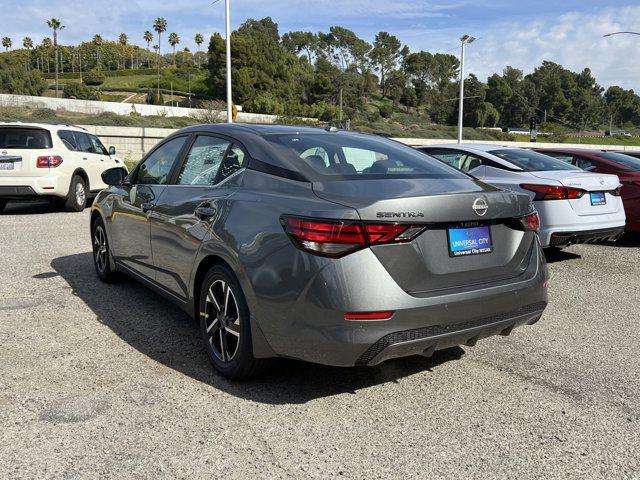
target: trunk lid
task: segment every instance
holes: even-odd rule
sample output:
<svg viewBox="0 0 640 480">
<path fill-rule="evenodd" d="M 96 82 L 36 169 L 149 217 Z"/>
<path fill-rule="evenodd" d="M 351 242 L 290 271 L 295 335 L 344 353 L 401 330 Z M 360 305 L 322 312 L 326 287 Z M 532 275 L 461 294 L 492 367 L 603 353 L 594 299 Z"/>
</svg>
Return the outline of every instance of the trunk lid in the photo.
<svg viewBox="0 0 640 480">
<path fill-rule="evenodd" d="M 531 172 L 535 177 L 546 180 L 553 180 L 558 182 L 565 187 L 582 189 L 588 192 L 580 198 L 568 200 L 573 210 L 580 216 L 587 216 L 616 213 L 622 208 L 622 202 L 620 197 L 617 197 L 612 194 L 621 184 L 619 178 L 615 175 L 590 173 L 582 171 L 559 171 Z"/>
<path fill-rule="evenodd" d="M 458 291 L 502 281 L 524 274 L 529 266 L 532 253 L 537 244 L 535 233 L 522 231 L 514 227 L 513 219 L 530 213 L 532 206 L 529 196 L 497 189 L 472 179 L 386 179 L 380 180 L 335 181 L 314 184 L 314 192 L 321 198 L 356 209 L 363 221 L 382 223 L 407 223 L 426 226 L 426 230 L 411 242 L 372 246 L 372 251 L 401 288 L 414 295 L 426 296 L 452 290 Z M 490 253 L 452 256 L 451 249 L 459 232 L 450 229 L 480 229 L 473 232 L 489 236 L 492 248 Z M 487 205 L 486 213 L 480 217 L 473 205 Z M 470 230 L 463 230 L 463 237 Z"/>
</svg>

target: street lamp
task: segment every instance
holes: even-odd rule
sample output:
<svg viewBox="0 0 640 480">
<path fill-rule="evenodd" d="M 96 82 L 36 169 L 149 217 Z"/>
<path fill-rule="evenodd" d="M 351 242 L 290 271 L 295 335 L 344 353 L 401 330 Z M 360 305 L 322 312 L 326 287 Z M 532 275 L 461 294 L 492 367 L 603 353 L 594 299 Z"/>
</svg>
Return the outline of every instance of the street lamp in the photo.
<svg viewBox="0 0 640 480">
<path fill-rule="evenodd" d="M 226 20 L 226 87 L 227 93 L 227 123 L 233 123 L 232 100 L 231 59 L 231 42 L 230 19 L 230 0 L 225 0 Z"/>
<path fill-rule="evenodd" d="M 474 42 L 476 39 L 475 37 L 465 34 L 460 38 L 461 44 L 460 72 L 460 87 L 459 108 L 458 131 L 458 144 L 462 143 L 463 119 L 464 88 L 464 57 L 465 45 L 468 45 Z"/>
</svg>

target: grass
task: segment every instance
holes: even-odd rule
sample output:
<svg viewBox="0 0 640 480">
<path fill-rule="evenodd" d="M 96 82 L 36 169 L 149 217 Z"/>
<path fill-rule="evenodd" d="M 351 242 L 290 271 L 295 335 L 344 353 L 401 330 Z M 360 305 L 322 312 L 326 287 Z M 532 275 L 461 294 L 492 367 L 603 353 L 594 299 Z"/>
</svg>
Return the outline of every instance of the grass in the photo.
<svg viewBox="0 0 640 480">
<path fill-rule="evenodd" d="M 104 83 L 99 88 L 118 88 L 137 89 L 144 82 L 155 79 L 156 75 L 131 75 L 129 76 L 122 76 L 106 77 Z M 69 83 L 80 83 L 80 79 L 60 79 L 59 82 L 60 86 Z M 51 79 L 46 80 L 51 88 L 54 85 L 55 81 Z"/>
</svg>

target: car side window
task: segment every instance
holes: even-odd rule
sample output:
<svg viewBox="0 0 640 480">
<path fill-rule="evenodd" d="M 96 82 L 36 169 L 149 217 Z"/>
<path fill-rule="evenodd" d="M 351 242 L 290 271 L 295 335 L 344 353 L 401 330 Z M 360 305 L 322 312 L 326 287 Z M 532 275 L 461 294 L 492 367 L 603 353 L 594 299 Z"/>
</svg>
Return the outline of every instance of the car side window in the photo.
<svg viewBox="0 0 640 480">
<path fill-rule="evenodd" d="M 463 172 L 468 172 L 484 164 L 483 159 L 467 152 L 445 149 L 432 149 L 426 150 L 425 148 L 424 152 Z"/>
<path fill-rule="evenodd" d="M 584 170 L 597 168 L 599 166 L 596 162 L 589 159 L 584 158 L 580 157 L 575 157 L 575 165 L 580 168 Z"/>
<path fill-rule="evenodd" d="M 198 136 L 192 146 L 182 166 L 176 182 L 179 185 L 214 185 L 219 170 L 230 144 L 229 140 L 211 136 Z"/>
<path fill-rule="evenodd" d="M 76 139 L 77 149 L 82 152 L 89 153 L 93 153 L 93 146 L 88 134 L 80 132 L 73 132 Z"/>
<path fill-rule="evenodd" d="M 217 183 L 221 182 L 245 166 L 246 161 L 246 157 L 244 152 L 240 146 L 236 144 L 233 144 L 227 153 L 222 162 L 216 182 Z"/>
<path fill-rule="evenodd" d="M 91 143 L 92 153 L 103 155 L 108 155 L 108 152 L 102 143 L 97 137 L 93 135 L 90 135 L 84 134 L 88 136 Z"/>
<path fill-rule="evenodd" d="M 58 134 L 59 137 L 67 149 L 71 151 L 77 151 L 78 149 L 76 140 L 73 131 L 59 131 Z"/>
<path fill-rule="evenodd" d="M 547 152 L 543 151 L 539 153 L 544 153 L 544 154 L 565 162 L 570 164 L 574 164 L 574 156 L 570 154 L 561 153 L 553 152 Z"/>
<path fill-rule="evenodd" d="M 165 185 L 168 183 L 171 171 L 188 137 L 184 136 L 172 139 L 165 143 L 150 154 L 139 167 L 136 173 L 133 183 L 138 184 Z"/>
</svg>

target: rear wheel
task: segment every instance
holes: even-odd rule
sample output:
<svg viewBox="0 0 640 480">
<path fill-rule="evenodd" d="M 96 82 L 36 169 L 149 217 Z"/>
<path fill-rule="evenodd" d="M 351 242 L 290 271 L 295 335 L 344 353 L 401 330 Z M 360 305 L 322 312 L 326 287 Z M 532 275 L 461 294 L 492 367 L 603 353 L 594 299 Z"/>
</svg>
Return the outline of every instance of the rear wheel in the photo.
<svg viewBox="0 0 640 480">
<path fill-rule="evenodd" d="M 218 265 L 210 269 L 203 282 L 200 295 L 199 308 L 199 321 L 201 337 L 210 360 L 217 371 L 226 378 L 237 380 L 248 378 L 259 372 L 265 366 L 265 361 L 254 358 L 253 354 L 249 311 L 244 295 L 234 274 L 226 266 Z"/>
<path fill-rule="evenodd" d="M 7 201 L 5 200 L 1 200 L 0 198 L 0 212 L 1 214 L 4 210 L 7 204 Z"/>
<path fill-rule="evenodd" d="M 87 189 L 86 184 L 83 178 L 77 175 L 75 175 L 72 179 L 67 197 L 65 203 L 65 209 L 74 212 L 81 212 L 86 208 L 87 200 Z"/>
<path fill-rule="evenodd" d="M 92 240 L 94 266 L 99 279 L 106 283 L 110 283 L 117 279 L 117 273 L 111 266 L 111 262 L 109 246 L 105 228 L 103 220 L 101 218 L 94 221 L 91 234 Z"/>
</svg>

